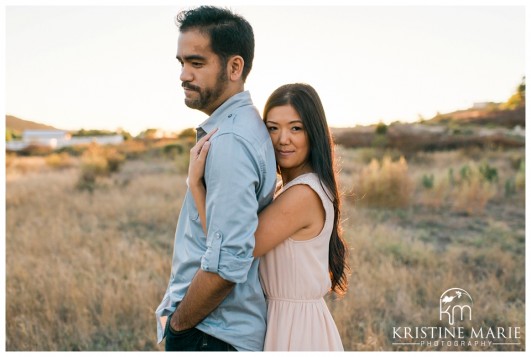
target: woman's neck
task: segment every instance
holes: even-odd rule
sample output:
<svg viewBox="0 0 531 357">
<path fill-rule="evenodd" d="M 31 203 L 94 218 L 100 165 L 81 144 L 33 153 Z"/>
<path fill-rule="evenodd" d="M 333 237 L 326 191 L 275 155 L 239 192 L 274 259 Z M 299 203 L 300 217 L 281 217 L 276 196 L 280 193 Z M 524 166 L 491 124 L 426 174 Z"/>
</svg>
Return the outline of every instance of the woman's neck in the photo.
<svg viewBox="0 0 531 357">
<path fill-rule="evenodd" d="M 282 182 L 284 186 L 285 185 L 294 179 L 304 174 L 313 172 L 313 170 L 310 164 L 308 163 L 305 164 L 298 167 L 288 169 L 284 169 L 280 168 L 280 174 L 282 178 Z"/>
</svg>

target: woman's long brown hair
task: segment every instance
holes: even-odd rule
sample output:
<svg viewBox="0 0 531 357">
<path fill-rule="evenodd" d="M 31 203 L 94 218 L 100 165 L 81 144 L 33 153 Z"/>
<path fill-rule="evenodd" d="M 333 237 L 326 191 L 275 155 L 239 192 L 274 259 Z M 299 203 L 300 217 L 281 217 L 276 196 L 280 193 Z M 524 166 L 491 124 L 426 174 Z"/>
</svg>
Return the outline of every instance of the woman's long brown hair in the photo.
<svg viewBox="0 0 531 357">
<path fill-rule="evenodd" d="M 342 239 L 342 231 L 340 221 L 341 203 L 337 180 L 335 167 L 334 142 L 328 126 L 322 102 L 314 88 L 307 84 L 295 83 L 281 86 L 273 92 L 266 102 L 263 115 L 265 121 L 270 110 L 275 107 L 286 105 L 290 105 L 296 110 L 303 122 L 304 127 L 308 135 L 309 145 L 309 160 L 313 170 L 319 178 L 322 185 L 326 187 L 334 208 L 334 219 L 332 232 L 329 245 L 329 269 L 331 281 L 331 290 L 340 296 L 346 292 L 348 284 L 348 274 L 350 270 L 348 263 L 348 251 L 346 242 Z"/>
</svg>

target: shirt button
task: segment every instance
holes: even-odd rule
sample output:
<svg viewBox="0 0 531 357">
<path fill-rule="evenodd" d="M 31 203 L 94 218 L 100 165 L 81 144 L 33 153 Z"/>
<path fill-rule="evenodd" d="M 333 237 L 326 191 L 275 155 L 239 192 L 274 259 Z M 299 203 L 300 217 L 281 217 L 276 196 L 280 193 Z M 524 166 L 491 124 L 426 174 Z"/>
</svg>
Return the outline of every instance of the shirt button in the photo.
<svg viewBox="0 0 531 357">
<path fill-rule="evenodd" d="M 232 114 L 229 114 L 228 117 L 231 118 L 232 116 Z"/>
<path fill-rule="evenodd" d="M 215 236 L 218 240 L 219 239 L 221 238 L 221 235 L 218 233 L 216 233 Z"/>
</svg>

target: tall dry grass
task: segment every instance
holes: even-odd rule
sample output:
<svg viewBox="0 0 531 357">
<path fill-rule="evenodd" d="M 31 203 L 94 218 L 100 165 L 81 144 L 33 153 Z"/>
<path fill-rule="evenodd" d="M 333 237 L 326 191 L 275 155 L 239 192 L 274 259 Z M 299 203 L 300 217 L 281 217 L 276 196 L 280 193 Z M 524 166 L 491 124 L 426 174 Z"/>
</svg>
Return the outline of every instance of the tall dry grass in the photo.
<svg viewBox="0 0 531 357">
<path fill-rule="evenodd" d="M 162 350 L 156 343 L 154 311 L 164 293 L 170 272 L 174 230 L 185 189 L 185 178 L 180 167 L 171 159 L 127 160 L 119 172 L 102 178 L 92 193 L 75 189 L 81 167 L 54 170 L 43 158 L 10 158 L 6 172 L 6 349 L 11 351 L 84 350 Z M 398 208 L 361 206 L 359 199 L 344 199 L 345 238 L 350 242 L 352 273 L 348 294 L 341 300 L 327 299 L 339 330 L 346 350 L 396 350 L 405 348 L 392 345 L 392 326 L 438 326 L 438 297 L 447 288 L 458 286 L 470 292 L 475 299 L 474 323 L 483 326 L 524 326 L 525 290 L 525 233 L 523 185 L 515 186 L 513 195 L 507 196 L 503 193 L 503 183 L 522 174 L 523 151 L 485 153 L 479 158 L 458 151 L 442 153 L 421 154 L 407 160 L 407 178 L 411 183 L 408 205 Z M 496 192 L 485 204 L 483 211 L 470 214 L 451 210 L 454 187 L 448 182 L 448 169 L 458 172 L 462 166 L 480 158 L 499 170 L 498 182 L 492 184 Z M 357 192 L 358 177 L 368 164 L 367 153 L 339 148 L 343 170 L 340 179 L 343 193 Z M 431 205 L 423 201 L 431 191 L 421 184 L 424 175 L 434 176 L 433 189 L 440 185 L 440 204 Z M 500 347 L 507 350 L 525 349 L 525 329 L 521 345 Z"/>
<path fill-rule="evenodd" d="M 372 159 L 370 163 L 362 169 L 358 177 L 356 188 L 358 195 L 362 197 L 359 202 L 360 204 L 375 207 L 388 207 L 392 208 L 407 207 L 410 203 L 411 195 L 413 186 L 408 173 L 408 167 L 407 162 L 404 157 L 400 157 L 397 161 L 392 161 L 389 156 L 384 156 L 381 162 L 376 159 Z"/>
<path fill-rule="evenodd" d="M 174 174 L 173 164 L 164 162 L 147 165 L 140 162 L 130 162 L 122 173 L 91 194 L 77 191 L 75 187 L 78 177 L 78 170 L 43 172 L 7 178 L 6 214 L 6 298 L 6 350 L 148 350 L 159 349 L 155 342 L 154 305 L 161 299 L 170 270 L 173 232 L 184 190 L 184 177 Z M 127 185 L 118 185 L 128 177 Z"/>
<path fill-rule="evenodd" d="M 351 262 L 353 269 L 349 291 L 344 299 L 329 303 L 347 350 L 362 350 L 366 351 L 427 349 L 462 350 L 464 348 L 444 347 L 393 346 L 392 328 L 400 326 L 441 326 L 438 314 L 438 300 L 443 291 L 452 287 L 462 287 L 478 299 L 474 311 L 474 326 L 520 326 L 525 329 L 525 252 L 524 186 L 519 186 L 510 197 L 504 196 L 502 183 L 509 179 L 522 180 L 523 151 L 506 152 L 498 151 L 489 152 L 465 151 L 422 153 L 406 162 L 384 160 L 380 163 L 374 160 L 367 164 L 366 150 L 338 151 L 346 164 L 346 177 L 341 177 L 345 192 L 352 193 L 344 208 L 346 238 L 351 244 Z M 482 162 L 497 168 L 498 178 L 490 182 L 482 176 L 479 168 Z M 525 332 L 520 345 L 498 346 L 501 350 L 525 350 Z M 449 172 L 459 172 L 465 166 L 467 175 L 451 181 Z M 411 191 L 398 189 L 401 181 Z M 481 347 L 466 347 L 473 350 L 486 350 Z M 408 200 L 404 199 L 403 192 L 409 192 Z M 364 197 L 357 192 L 368 192 Z"/>
<path fill-rule="evenodd" d="M 444 233 L 439 236 L 417 227 L 401 227 L 392 223 L 393 214 L 386 215 L 371 209 L 356 208 L 350 202 L 346 207 L 347 222 L 345 231 L 351 250 L 351 263 L 353 272 L 350 278 L 349 290 L 342 300 L 330 299 L 328 303 L 340 332 L 345 350 L 360 351 L 425 350 L 490 350 L 482 347 L 456 348 L 452 347 L 432 348 L 417 346 L 395 346 L 392 334 L 393 327 L 408 326 L 444 326 L 439 320 L 439 298 L 446 289 L 460 287 L 468 291 L 475 299 L 473 322 L 474 328 L 494 326 L 520 326 L 524 332 L 519 346 L 497 346 L 501 350 L 523 350 L 525 346 L 525 280 L 524 231 L 514 233 L 511 228 L 498 221 L 489 221 L 485 236 L 466 229 L 445 241 Z M 415 212 L 409 212 L 407 219 L 414 220 Z"/>
</svg>

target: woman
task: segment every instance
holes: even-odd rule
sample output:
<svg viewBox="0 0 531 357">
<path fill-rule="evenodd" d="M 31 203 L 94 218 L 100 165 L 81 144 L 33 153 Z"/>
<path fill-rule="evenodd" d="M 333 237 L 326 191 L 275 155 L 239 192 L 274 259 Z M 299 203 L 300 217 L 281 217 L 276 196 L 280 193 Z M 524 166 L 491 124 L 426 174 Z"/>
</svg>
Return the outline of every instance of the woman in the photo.
<svg viewBox="0 0 531 357">
<path fill-rule="evenodd" d="M 254 257 L 261 257 L 260 268 L 261 283 L 267 298 L 268 310 L 265 350 L 344 350 L 336 326 L 323 298 L 331 290 L 338 294 L 346 292 L 348 267 L 346 243 L 341 239 L 340 218 L 340 201 L 334 165 L 333 142 L 319 96 L 311 86 L 297 83 L 282 86 L 273 92 L 266 103 L 263 116 L 274 147 L 278 170 L 282 179 L 272 203 L 260 213 L 254 253 Z M 205 196 L 206 192 L 202 179 L 211 132 L 192 149 L 189 173 L 189 184 L 200 215 L 201 222 L 206 222 Z"/>
</svg>

